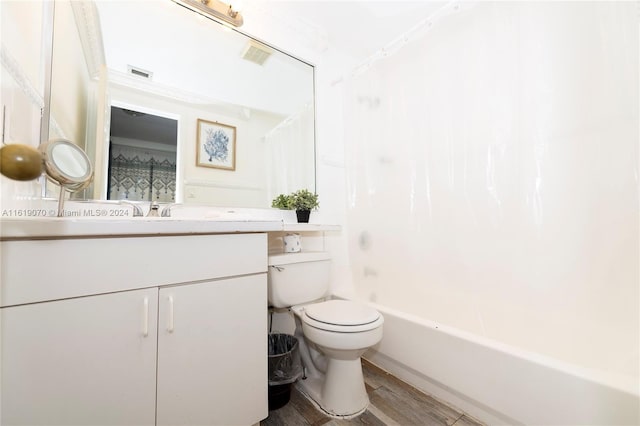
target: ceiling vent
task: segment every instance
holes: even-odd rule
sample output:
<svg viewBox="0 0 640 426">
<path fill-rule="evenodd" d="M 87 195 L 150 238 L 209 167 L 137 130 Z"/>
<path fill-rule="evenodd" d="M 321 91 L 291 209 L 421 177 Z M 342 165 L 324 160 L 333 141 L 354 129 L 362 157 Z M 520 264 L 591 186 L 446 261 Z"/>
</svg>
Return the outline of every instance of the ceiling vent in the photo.
<svg viewBox="0 0 640 426">
<path fill-rule="evenodd" d="M 242 58 L 251 62 L 255 63 L 262 66 L 272 53 L 274 51 L 265 45 L 260 43 L 253 40 L 249 40 L 242 54 Z"/>
<path fill-rule="evenodd" d="M 154 72 L 147 71 L 140 68 L 129 65 L 127 67 L 127 73 L 129 74 L 137 77 L 146 79 L 151 80 L 153 73 Z"/>
</svg>

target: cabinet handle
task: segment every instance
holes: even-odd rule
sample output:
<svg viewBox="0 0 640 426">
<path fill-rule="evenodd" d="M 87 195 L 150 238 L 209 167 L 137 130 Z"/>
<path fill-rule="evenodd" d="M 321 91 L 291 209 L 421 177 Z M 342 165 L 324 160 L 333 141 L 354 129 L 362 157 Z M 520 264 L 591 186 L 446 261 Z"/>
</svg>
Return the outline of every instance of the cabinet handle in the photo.
<svg viewBox="0 0 640 426">
<path fill-rule="evenodd" d="M 143 336 L 146 337 L 148 336 L 149 316 L 149 301 L 148 297 L 144 297 L 143 304 Z"/>
<path fill-rule="evenodd" d="M 174 303 L 173 296 L 168 296 L 168 318 L 167 331 L 171 334 L 174 330 Z"/>
</svg>

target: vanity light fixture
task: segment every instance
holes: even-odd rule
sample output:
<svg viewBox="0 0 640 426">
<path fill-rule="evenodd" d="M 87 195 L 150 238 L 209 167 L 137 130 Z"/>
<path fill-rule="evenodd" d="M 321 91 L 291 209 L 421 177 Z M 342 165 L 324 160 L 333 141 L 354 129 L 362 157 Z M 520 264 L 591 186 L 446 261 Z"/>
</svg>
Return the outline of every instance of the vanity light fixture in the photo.
<svg viewBox="0 0 640 426">
<path fill-rule="evenodd" d="M 240 12 L 229 5 L 219 0 L 173 0 L 173 1 L 194 11 L 203 15 L 211 17 L 217 20 L 223 21 L 236 27 L 242 26 L 243 22 L 243 18 Z"/>
</svg>

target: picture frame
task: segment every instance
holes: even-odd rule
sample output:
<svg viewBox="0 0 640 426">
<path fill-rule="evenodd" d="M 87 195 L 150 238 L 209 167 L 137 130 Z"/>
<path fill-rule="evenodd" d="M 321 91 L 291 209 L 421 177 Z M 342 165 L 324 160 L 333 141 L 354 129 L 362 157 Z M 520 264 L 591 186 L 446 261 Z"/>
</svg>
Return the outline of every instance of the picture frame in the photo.
<svg viewBox="0 0 640 426">
<path fill-rule="evenodd" d="M 236 166 L 236 127 L 222 123 L 198 119 L 197 121 L 196 166 L 213 168 L 234 171 Z"/>
</svg>

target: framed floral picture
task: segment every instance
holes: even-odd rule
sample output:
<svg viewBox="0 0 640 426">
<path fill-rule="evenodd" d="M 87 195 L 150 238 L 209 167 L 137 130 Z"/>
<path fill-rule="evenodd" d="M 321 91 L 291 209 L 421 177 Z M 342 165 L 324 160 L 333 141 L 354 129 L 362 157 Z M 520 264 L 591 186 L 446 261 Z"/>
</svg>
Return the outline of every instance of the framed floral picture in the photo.
<svg viewBox="0 0 640 426">
<path fill-rule="evenodd" d="M 216 122 L 207 121 L 202 119 L 197 119 L 197 147 L 196 166 L 207 167 L 229 170 L 235 170 L 235 165 L 236 131 L 236 127 Z"/>
</svg>

